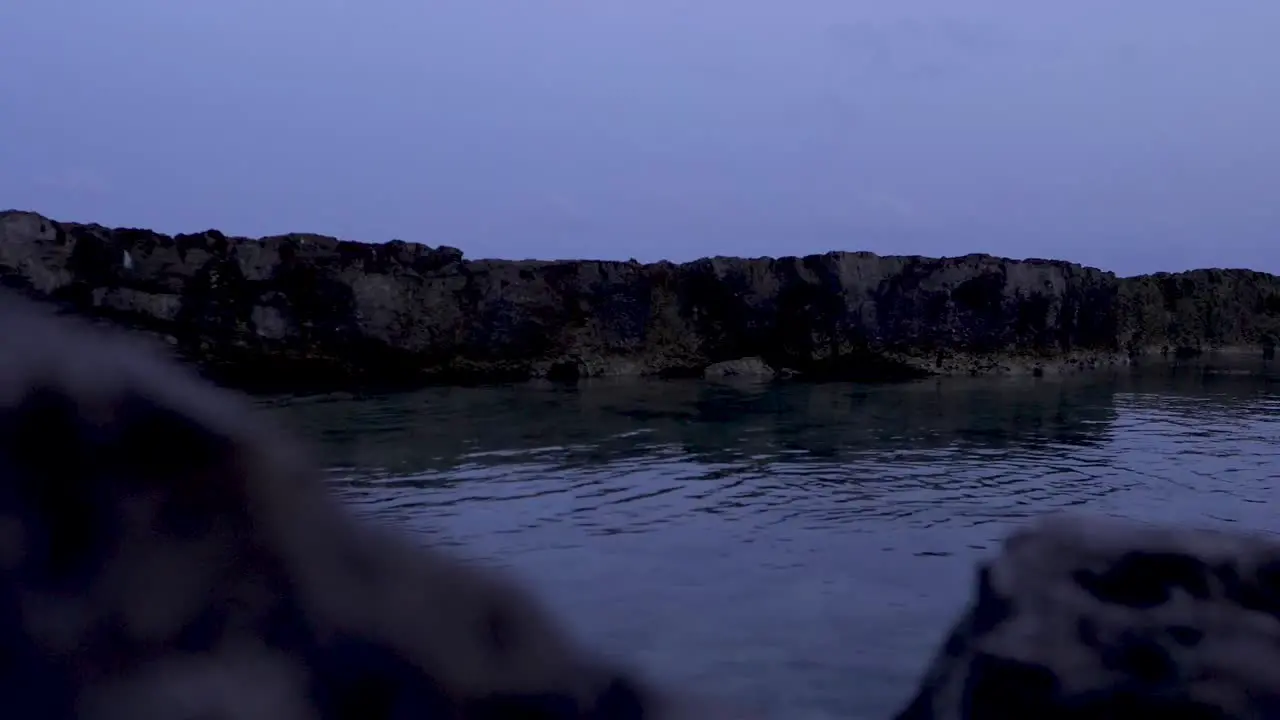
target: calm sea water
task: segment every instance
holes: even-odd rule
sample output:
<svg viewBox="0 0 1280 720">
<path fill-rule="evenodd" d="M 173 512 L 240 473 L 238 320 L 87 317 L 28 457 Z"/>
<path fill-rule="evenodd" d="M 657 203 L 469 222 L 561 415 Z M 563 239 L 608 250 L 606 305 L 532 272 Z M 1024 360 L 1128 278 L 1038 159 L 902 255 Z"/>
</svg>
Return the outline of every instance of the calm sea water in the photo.
<svg viewBox="0 0 1280 720">
<path fill-rule="evenodd" d="M 948 380 L 889 386 L 777 384 L 753 385 L 644 381 L 447 389 L 374 397 L 326 396 L 266 401 L 327 453 L 336 492 L 361 512 L 419 534 L 424 542 L 453 544 L 472 558 L 509 567 L 526 578 L 582 637 L 602 650 L 631 659 L 660 677 L 790 718 L 885 718 L 904 701 L 947 626 L 966 601 L 975 561 L 990 554 L 1007 531 L 1041 512 L 1076 510 L 1170 523 L 1280 530 L 1270 503 L 1280 469 L 1280 385 L 1272 374 L 1211 375 L 1185 370 L 1071 380 Z"/>
</svg>

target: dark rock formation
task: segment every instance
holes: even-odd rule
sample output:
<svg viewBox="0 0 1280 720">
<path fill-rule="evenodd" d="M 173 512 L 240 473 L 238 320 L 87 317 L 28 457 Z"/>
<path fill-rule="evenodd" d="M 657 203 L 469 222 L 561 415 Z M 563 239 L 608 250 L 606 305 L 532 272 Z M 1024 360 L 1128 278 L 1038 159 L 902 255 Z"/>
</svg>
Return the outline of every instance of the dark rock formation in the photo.
<svg viewBox="0 0 1280 720">
<path fill-rule="evenodd" d="M 717 717 L 654 689 L 644 679 L 577 646 L 528 596 L 504 578 L 410 545 L 397 536 L 354 522 L 331 496 L 304 452 L 239 398 L 198 381 L 121 337 L 99 334 L 5 297 L 0 313 L 0 395 L 0 713 L 15 720 L 191 720 L 384 720 L 416 718 L 586 720 L 631 720 Z"/>
<path fill-rule="evenodd" d="M 300 234 L 253 240 L 227 237 L 216 231 L 171 237 L 147 231 L 55 222 L 30 212 L 0 213 L 0 281 L 73 310 L 160 335 L 215 377 L 229 384 L 266 389 L 330 388 L 363 384 L 401 385 L 616 375 L 700 376 L 713 364 L 758 356 L 773 371 L 816 379 L 883 379 L 1010 372 L 1053 373 L 1129 362 L 1144 356 L 1187 356 L 1214 350 L 1241 350 L 1270 357 L 1280 336 L 1280 277 L 1240 270 L 1209 270 L 1126 279 L 1069 263 L 1039 260 L 1015 261 L 980 255 L 941 259 L 850 253 L 771 259 L 710 258 L 684 264 L 584 261 L 463 261 L 461 251 L 393 241 L 379 246 Z"/>
<path fill-rule="evenodd" d="M 1280 544 L 1270 538 L 1055 517 L 1009 538 L 1000 557 L 980 569 L 973 603 L 937 655 L 918 694 L 897 720 L 988 720 L 1011 718 L 1103 720 L 1143 718 L 1280 718 Z"/>
<path fill-rule="evenodd" d="M 714 363 L 706 367 L 703 374 L 706 379 L 726 379 L 737 378 L 751 380 L 773 378 L 777 372 L 761 357 L 745 357 L 735 360 L 730 360 Z"/>
</svg>

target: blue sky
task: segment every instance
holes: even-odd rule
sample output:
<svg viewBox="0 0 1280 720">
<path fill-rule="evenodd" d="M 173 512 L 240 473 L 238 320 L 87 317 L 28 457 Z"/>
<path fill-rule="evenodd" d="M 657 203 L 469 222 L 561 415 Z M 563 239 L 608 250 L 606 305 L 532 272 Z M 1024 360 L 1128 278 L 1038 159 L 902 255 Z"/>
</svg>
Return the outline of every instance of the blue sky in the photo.
<svg viewBox="0 0 1280 720">
<path fill-rule="evenodd" d="M 1127 273 L 1210 265 L 1280 270 L 1280 3 L 1273 0 L 1077 0 L 1056 3 L 1000 0 L 185 0 L 12 0 L 0 4 L 0 206 L 35 210 L 55 218 L 183 232 L 215 227 L 236 235 L 308 230 L 371 242 L 396 238 L 462 247 L 470 257 L 586 257 L 684 260 L 708 254 L 783 255 L 840 249 L 936 255 L 988 252 L 1016 257 L 1061 257 Z"/>
</svg>

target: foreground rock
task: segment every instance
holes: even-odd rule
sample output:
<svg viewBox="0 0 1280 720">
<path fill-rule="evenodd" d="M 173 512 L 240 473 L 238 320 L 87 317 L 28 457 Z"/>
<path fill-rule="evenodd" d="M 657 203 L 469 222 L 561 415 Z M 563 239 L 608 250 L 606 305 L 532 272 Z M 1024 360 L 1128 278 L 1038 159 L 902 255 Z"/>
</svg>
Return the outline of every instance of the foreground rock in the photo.
<svg viewBox="0 0 1280 720">
<path fill-rule="evenodd" d="M 973 604 L 938 653 L 918 695 L 897 720 L 982 720 L 1000 718 L 1077 718 L 1095 720 L 1143 718 L 1280 718 L 1280 545 L 1269 539 L 1204 531 L 1160 529 L 1097 521 L 1054 519 L 1012 536 L 998 559 L 980 570 Z"/>
<path fill-rule="evenodd" d="M 349 519 L 325 491 L 319 474 L 297 447 L 239 401 L 127 342 L 53 319 L 27 305 L 4 302 L 0 312 L 0 420 L 0 715 L 17 720 L 192 720 L 368 720 L 422 718 L 488 719 L 517 718 L 624 720 L 677 717 L 682 707 L 632 674 L 580 649 L 527 595 L 504 579 L 425 551 Z"/>
<path fill-rule="evenodd" d="M 391 385 L 617 375 L 736 375 L 892 380 L 931 374 L 1054 373 L 1225 349 L 1257 357 L 1272 356 L 1280 331 L 1280 278 L 1256 272 L 1211 270 L 1125 279 L 1062 261 L 1014 261 L 979 255 L 942 259 L 849 253 L 770 259 L 710 258 L 680 265 L 609 262 L 463 261 L 461 251 L 399 242 L 373 245 L 300 234 L 252 240 L 226 237 L 215 231 L 171 237 L 147 231 L 55 222 L 30 212 L 0 213 L 0 282 L 72 310 L 159 335 L 224 383 L 264 389 L 324 389 L 374 383 Z"/>
</svg>

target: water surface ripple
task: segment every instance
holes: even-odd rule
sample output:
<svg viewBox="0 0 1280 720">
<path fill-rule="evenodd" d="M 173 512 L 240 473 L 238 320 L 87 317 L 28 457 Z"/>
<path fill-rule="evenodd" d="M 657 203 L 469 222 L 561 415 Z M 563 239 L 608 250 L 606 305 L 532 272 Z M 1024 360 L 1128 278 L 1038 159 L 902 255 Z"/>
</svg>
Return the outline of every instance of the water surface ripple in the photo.
<svg viewBox="0 0 1280 720">
<path fill-rule="evenodd" d="M 784 717 L 884 717 L 907 696 L 929 653 L 966 598 L 973 564 L 1016 524 L 1046 511 L 1077 510 L 1162 522 L 1280 530 L 1267 506 L 1280 465 L 1280 396 L 1270 374 L 1211 375 L 1187 370 L 1072 380 L 953 380 L 878 387 L 851 385 L 729 385 L 695 382 L 595 382 L 572 387 L 531 385 L 446 389 L 373 397 L 326 396 L 265 401 L 326 453 L 335 490 L 360 512 L 525 575 L 581 634 L 603 650 L 636 659 L 663 677 L 741 699 Z"/>
</svg>

